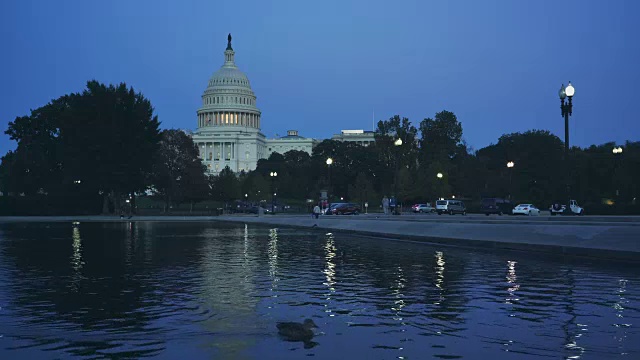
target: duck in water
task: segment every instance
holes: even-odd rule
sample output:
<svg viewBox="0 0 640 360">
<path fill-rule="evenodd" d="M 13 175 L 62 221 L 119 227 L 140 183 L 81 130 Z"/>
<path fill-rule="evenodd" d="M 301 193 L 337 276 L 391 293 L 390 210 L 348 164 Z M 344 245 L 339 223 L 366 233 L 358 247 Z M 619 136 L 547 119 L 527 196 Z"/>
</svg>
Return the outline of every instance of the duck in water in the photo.
<svg viewBox="0 0 640 360">
<path fill-rule="evenodd" d="M 306 319 L 303 323 L 289 322 L 283 322 L 277 323 L 278 333 L 284 340 L 289 341 L 295 342 L 299 341 L 304 342 L 305 348 L 310 348 L 318 344 L 311 341 L 314 335 L 312 328 L 318 328 L 314 321 L 310 319 Z"/>
</svg>

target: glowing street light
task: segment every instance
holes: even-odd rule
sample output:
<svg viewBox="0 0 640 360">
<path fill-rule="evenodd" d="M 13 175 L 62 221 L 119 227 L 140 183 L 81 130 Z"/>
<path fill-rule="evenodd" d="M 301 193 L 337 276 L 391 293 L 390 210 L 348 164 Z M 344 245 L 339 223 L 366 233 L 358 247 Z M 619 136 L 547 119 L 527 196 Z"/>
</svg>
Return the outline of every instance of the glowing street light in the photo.
<svg viewBox="0 0 640 360">
<path fill-rule="evenodd" d="M 513 170 L 511 170 L 509 173 L 509 200 L 511 200 L 512 184 L 512 176 Z M 508 163 L 507 161 L 507 168 L 511 169 L 515 166 L 515 163 L 513 161 L 509 161 Z"/>
<path fill-rule="evenodd" d="M 330 157 L 326 159 L 326 163 L 328 168 L 328 181 L 327 200 L 329 204 L 331 202 L 330 198 L 331 192 L 331 166 L 333 162 L 333 159 Z"/>
<path fill-rule="evenodd" d="M 399 150 L 396 150 L 396 164 L 394 184 L 394 190 L 395 202 L 394 211 L 396 215 L 400 215 L 399 208 L 401 202 L 400 201 L 398 193 L 399 166 L 400 160 L 400 150 L 399 152 L 400 147 L 403 143 L 402 139 L 400 138 L 399 138 L 394 141 L 394 146 Z"/>
<path fill-rule="evenodd" d="M 618 175 L 619 165 L 620 165 L 618 160 L 619 156 L 617 155 L 622 154 L 623 150 L 624 149 L 620 146 L 613 148 L 613 150 L 612 151 L 616 159 L 615 163 L 614 172 L 614 179 L 616 186 L 616 197 L 619 197 L 619 191 L 618 187 L 619 183 Z"/>
<path fill-rule="evenodd" d="M 271 183 L 272 191 L 274 191 L 274 186 L 274 182 L 278 175 L 278 173 L 274 171 L 269 173 L 272 180 Z M 274 192 L 272 198 L 272 213 L 275 213 L 275 205 L 274 201 L 276 194 L 275 192 Z"/>
<path fill-rule="evenodd" d="M 569 118 L 572 114 L 572 99 L 575 93 L 575 90 L 570 81 L 566 87 L 562 83 L 559 93 L 559 97 L 561 101 L 561 113 L 564 118 L 565 122 L 565 144 L 564 159 L 566 172 L 565 177 L 566 190 L 567 202 L 567 209 L 570 209 L 570 198 L 571 198 L 569 182 Z M 569 97 L 568 98 L 568 102 L 565 102 L 565 98 Z"/>
</svg>

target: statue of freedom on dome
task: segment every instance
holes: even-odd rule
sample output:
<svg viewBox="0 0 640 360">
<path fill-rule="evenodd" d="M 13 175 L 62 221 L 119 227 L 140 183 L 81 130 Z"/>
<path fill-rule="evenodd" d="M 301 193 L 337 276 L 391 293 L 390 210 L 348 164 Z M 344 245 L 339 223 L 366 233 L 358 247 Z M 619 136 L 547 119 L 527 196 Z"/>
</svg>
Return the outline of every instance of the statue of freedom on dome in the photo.
<svg viewBox="0 0 640 360">
<path fill-rule="evenodd" d="M 230 33 L 228 35 L 228 41 L 227 50 L 233 50 L 231 44 L 232 37 Z"/>
</svg>

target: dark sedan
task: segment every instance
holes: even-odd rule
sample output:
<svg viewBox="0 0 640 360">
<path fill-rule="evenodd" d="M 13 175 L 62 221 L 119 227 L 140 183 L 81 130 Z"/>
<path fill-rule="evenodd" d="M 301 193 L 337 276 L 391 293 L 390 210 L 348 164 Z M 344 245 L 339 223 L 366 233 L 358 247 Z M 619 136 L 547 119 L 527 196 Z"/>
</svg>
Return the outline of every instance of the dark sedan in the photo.
<svg viewBox="0 0 640 360">
<path fill-rule="evenodd" d="M 352 203 L 342 203 L 337 205 L 331 209 L 331 213 L 334 215 L 342 215 L 351 214 L 358 215 L 361 211 L 360 207 L 356 204 Z"/>
</svg>

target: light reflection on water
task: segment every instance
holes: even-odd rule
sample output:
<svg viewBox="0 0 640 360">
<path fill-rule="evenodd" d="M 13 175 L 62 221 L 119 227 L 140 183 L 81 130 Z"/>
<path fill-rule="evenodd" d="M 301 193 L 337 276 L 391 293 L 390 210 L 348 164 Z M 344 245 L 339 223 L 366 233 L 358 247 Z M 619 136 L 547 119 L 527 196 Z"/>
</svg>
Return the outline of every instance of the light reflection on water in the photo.
<svg viewBox="0 0 640 360">
<path fill-rule="evenodd" d="M 141 357 L 183 358 L 286 359 L 309 355 L 322 359 L 346 358 L 407 359 L 439 358 L 588 359 L 640 358 L 639 267 L 534 256 L 524 253 L 492 253 L 359 238 L 314 231 L 200 223 L 144 223 L 129 222 L 105 224 L 83 222 L 71 224 L 1 224 L 0 234 L 0 358 Z M 282 341 L 276 334 L 276 321 L 301 321 L 305 318 L 312 318 L 319 327 L 312 346 Z"/>
</svg>

